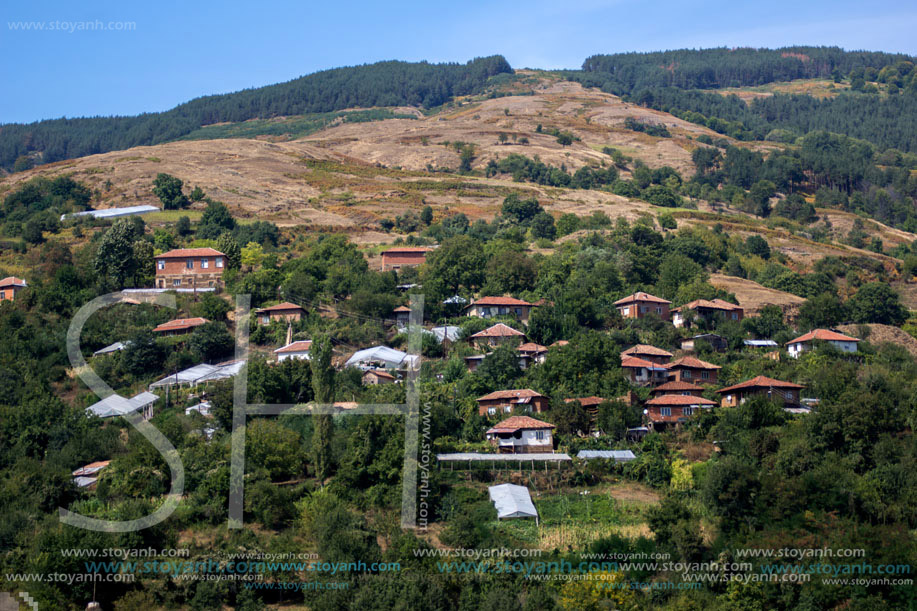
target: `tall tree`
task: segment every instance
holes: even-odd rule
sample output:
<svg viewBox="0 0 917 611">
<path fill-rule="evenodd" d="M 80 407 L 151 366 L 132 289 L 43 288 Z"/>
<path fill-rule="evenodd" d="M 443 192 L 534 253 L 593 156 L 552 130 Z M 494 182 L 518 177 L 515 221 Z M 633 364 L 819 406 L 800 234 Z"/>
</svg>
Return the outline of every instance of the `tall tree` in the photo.
<svg viewBox="0 0 917 611">
<path fill-rule="evenodd" d="M 335 374 L 332 364 L 332 345 L 329 337 L 325 336 L 314 340 L 310 353 L 312 373 L 312 382 L 315 401 L 320 404 L 331 403 L 334 399 L 334 390 Z M 312 443 L 312 456 L 315 467 L 316 477 L 322 482 L 331 475 L 334 466 L 332 452 L 333 422 L 332 415 L 315 415 Z"/>
</svg>

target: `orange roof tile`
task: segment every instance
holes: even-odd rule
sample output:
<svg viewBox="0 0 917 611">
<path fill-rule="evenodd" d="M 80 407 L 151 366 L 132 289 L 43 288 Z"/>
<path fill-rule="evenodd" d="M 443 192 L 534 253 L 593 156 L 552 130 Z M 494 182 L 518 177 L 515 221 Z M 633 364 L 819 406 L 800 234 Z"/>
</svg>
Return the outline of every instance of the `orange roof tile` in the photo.
<svg viewBox="0 0 917 611">
<path fill-rule="evenodd" d="M 528 342 L 522 344 L 516 349 L 521 352 L 533 352 L 538 353 L 547 352 L 548 348 L 533 342 Z"/>
<path fill-rule="evenodd" d="M 645 355 L 665 357 L 673 357 L 672 353 L 654 346 L 648 345 L 638 344 L 621 352 L 622 357 L 626 355 Z"/>
<path fill-rule="evenodd" d="M 500 296 L 489 296 L 487 297 L 483 297 L 475 301 L 467 306 L 470 307 L 476 305 L 483 305 L 498 306 L 502 305 L 509 306 L 534 306 L 535 304 L 522 300 L 510 297 Z"/>
<path fill-rule="evenodd" d="M 207 323 L 211 321 L 204 318 L 198 317 L 193 318 L 177 319 L 162 324 L 154 328 L 152 332 L 159 332 L 190 329 Z"/>
<path fill-rule="evenodd" d="M 495 391 L 480 397 L 476 401 L 502 400 L 505 399 L 512 399 L 521 400 L 544 396 L 537 392 L 530 389 L 514 389 L 512 390 L 505 390 Z"/>
<path fill-rule="evenodd" d="M 685 356 L 664 366 L 667 368 L 672 369 L 682 367 L 686 368 L 701 369 L 721 369 L 721 367 L 705 361 L 703 361 L 694 357 Z"/>
<path fill-rule="evenodd" d="M 490 337 L 525 336 L 525 334 L 510 327 L 503 323 L 498 323 L 494 325 L 470 336 L 471 338 Z"/>
<path fill-rule="evenodd" d="M 175 258 L 198 257 L 221 256 L 225 256 L 224 253 L 208 247 L 206 248 L 176 249 L 168 251 L 154 257 L 155 258 Z"/>
<path fill-rule="evenodd" d="M 786 343 L 789 344 L 816 340 L 827 341 L 836 341 L 859 342 L 860 340 L 837 332 L 826 329 L 816 329 L 794 339 Z"/>
<path fill-rule="evenodd" d="M 13 286 L 23 287 L 27 286 L 26 280 L 11 276 L 0 280 L 0 288 L 12 287 Z"/>
<path fill-rule="evenodd" d="M 673 311 L 683 311 L 684 309 L 693 310 L 698 308 L 715 309 L 730 311 L 744 309 L 739 306 L 718 298 L 711 300 L 700 299 L 689 302 L 677 308 L 673 308 Z"/>
<path fill-rule="evenodd" d="M 531 429 L 552 429 L 556 427 L 552 424 L 548 423 L 526 416 L 513 416 L 502 421 L 487 431 L 487 433 L 506 432 L 514 432 L 518 430 Z"/>
<path fill-rule="evenodd" d="M 299 340 L 275 350 L 274 353 L 284 353 L 305 352 L 310 350 L 312 342 L 311 340 Z"/>
<path fill-rule="evenodd" d="M 588 397 L 576 398 L 571 398 L 565 399 L 565 402 L 570 403 L 578 401 L 583 407 L 590 407 L 598 405 L 605 401 L 605 399 L 601 397 L 595 396 Z"/>
<path fill-rule="evenodd" d="M 705 405 L 715 406 L 716 402 L 706 398 L 693 396 L 668 394 L 656 397 L 646 402 L 646 405 L 653 406 L 682 406 Z"/>
<path fill-rule="evenodd" d="M 303 310 L 305 309 L 295 303 L 285 302 L 280 304 L 256 310 L 256 313 L 270 312 L 274 311 L 297 310 Z"/>
<path fill-rule="evenodd" d="M 658 386 L 652 389 L 652 393 L 657 393 L 666 394 L 672 392 L 695 391 L 701 391 L 705 390 L 703 387 L 686 382 L 672 381 Z"/>
<path fill-rule="evenodd" d="M 625 357 L 621 359 L 621 368 L 646 368 L 650 369 L 657 368 L 662 368 L 666 366 L 635 357 Z"/>
<path fill-rule="evenodd" d="M 649 302 L 670 304 L 671 302 L 644 292 L 637 292 L 614 302 L 614 305 L 623 305 L 629 303 L 644 301 Z"/>
</svg>

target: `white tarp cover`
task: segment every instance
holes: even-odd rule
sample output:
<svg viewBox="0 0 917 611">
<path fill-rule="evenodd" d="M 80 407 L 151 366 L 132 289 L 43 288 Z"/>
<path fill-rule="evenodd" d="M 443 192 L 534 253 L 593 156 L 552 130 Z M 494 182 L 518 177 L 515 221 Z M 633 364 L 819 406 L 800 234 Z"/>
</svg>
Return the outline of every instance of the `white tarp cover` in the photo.
<svg viewBox="0 0 917 611">
<path fill-rule="evenodd" d="M 375 346 L 375 347 L 364 349 L 358 351 L 346 361 L 345 366 L 356 366 L 362 369 L 367 369 L 372 368 L 371 363 L 382 363 L 385 368 L 398 368 L 404 365 L 406 366 L 412 363 L 417 359 L 416 355 L 408 355 L 407 353 L 385 346 Z"/>
<path fill-rule="evenodd" d="M 187 384 L 191 386 L 206 382 L 224 379 L 235 376 L 245 364 L 245 360 L 238 360 L 218 365 L 200 364 L 168 376 L 150 384 L 150 389 L 178 385 Z"/>
<path fill-rule="evenodd" d="M 439 343 L 443 343 L 444 339 L 454 343 L 459 340 L 461 328 L 457 326 L 441 326 L 439 327 L 433 327 L 430 331 L 436 338 Z"/>
<path fill-rule="evenodd" d="M 122 350 L 126 348 L 130 342 L 129 340 L 126 342 L 121 342 L 119 341 L 98 350 L 93 353 L 94 357 L 96 355 L 106 354 Z"/>
<path fill-rule="evenodd" d="M 143 392 L 129 399 L 127 399 L 119 395 L 114 394 L 88 407 L 86 411 L 94 414 L 102 418 L 121 416 L 141 409 L 157 400 L 158 396 L 150 392 Z"/>
<path fill-rule="evenodd" d="M 507 484 L 488 487 L 490 499 L 494 504 L 498 514 L 498 518 L 520 518 L 531 517 L 537 519 L 538 515 L 527 488 L 523 486 Z"/>
<path fill-rule="evenodd" d="M 636 457 L 632 451 L 628 450 L 582 450 L 577 454 L 577 458 L 584 459 L 612 459 L 618 462 L 627 462 L 635 459 Z"/>
<path fill-rule="evenodd" d="M 133 206 L 98 210 L 91 210 L 61 215 L 60 221 L 64 221 L 67 218 L 73 218 L 85 216 L 90 216 L 99 219 L 115 218 L 125 216 L 143 214 L 153 212 L 158 212 L 160 209 L 154 206 L 146 205 Z"/>
</svg>

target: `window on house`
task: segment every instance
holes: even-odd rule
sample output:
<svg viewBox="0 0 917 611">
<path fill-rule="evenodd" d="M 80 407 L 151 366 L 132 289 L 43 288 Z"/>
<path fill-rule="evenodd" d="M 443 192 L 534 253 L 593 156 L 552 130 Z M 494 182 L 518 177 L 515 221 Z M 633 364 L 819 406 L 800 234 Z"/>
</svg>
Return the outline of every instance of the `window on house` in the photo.
<svg viewBox="0 0 917 611">
<path fill-rule="evenodd" d="M 193 269 L 193 261 L 192 259 L 188 259 L 186 262 L 186 268 L 189 269 Z"/>
<path fill-rule="evenodd" d="M 623 311 L 623 316 L 628 316 L 630 311 L 630 308 L 628 307 L 624 307 L 622 313 Z"/>
<path fill-rule="evenodd" d="M 649 308 L 645 306 L 642 306 L 640 309 L 641 312 L 643 313 L 647 313 L 649 310 Z"/>
<path fill-rule="evenodd" d="M 737 321 L 738 317 L 737 313 L 732 313 L 732 319 Z"/>
<path fill-rule="evenodd" d="M 216 267 L 218 268 L 222 268 L 223 266 L 223 258 L 221 257 L 217 257 L 215 260 Z"/>
<path fill-rule="evenodd" d="M 688 370 L 684 370 L 682 373 L 682 377 L 688 379 L 686 378 L 691 378 L 691 372 Z"/>
<path fill-rule="evenodd" d="M 173 282 L 173 286 L 181 286 L 181 279 L 174 279 Z"/>
<path fill-rule="evenodd" d="M 709 374 L 707 371 L 703 371 L 701 374 L 702 379 L 707 379 L 709 378 Z"/>
<path fill-rule="evenodd" d="M 662 308 L 661 307 L 657 307 L 656 309 L 656 313 L 659 314 L 663 313 L 662 312 Z"/>
<path fill-rule="evenodd" d="M 158 260 L 157 263 L 157 268 L 160 270 L 164 270 L 165 268 L 165 261 L 163 260 Z"/>
<path fill-rule="evenodd" d="M 506 406 L 504 406 L 504 412 L 506 413 L 510 413 L 512 410 L 512 406 L 508 405 Z"/>
<path fill-rule="evenodd" d="M 537 440 L 543 440 L 544 438 L 544 431 L 540 430 L 535 431 L 535 436 Z"/>
<path fill-rule="evenodd" d="M 682 411 L 684 416 L 691 416 L 694 412 L 694 408 L 692 407 L 684 407 Z"/>
<path fill-rule="evenodd" d="M 668 407 L 664 407 L 660 409 L 660 414 L 663 416 L 671 416 L 671 408 Z"/>
<path fill-rule="evenodd" d="M 209 267 L 209 259 L 202 259 L 201 262 L 201 269 L 208 269 Z"/>
<path fill-rule="evenodd" d="M 0 299 L 5 299 L 6 297 L 6 292 L 4 291 L 0 291 Z"/>
<path fill-rule="evenodd" d="M 491 407 L 487 409 L 489 415 L 495 415 L 496 413 L 496 409 L 495 407 Z"/>
</svg>

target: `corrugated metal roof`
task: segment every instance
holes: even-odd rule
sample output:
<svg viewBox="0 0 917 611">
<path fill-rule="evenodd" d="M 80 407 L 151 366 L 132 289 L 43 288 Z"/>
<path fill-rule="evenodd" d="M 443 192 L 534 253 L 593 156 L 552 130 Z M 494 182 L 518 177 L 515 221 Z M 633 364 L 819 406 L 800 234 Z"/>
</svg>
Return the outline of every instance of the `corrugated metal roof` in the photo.
<svg viewBox="0 0 917 611">
<path fill-rule="evenodd" d="M 538 514 L 531 499 L 529 492 L 526 487 L 512 484 L 502 484 L 488 487 L 490 499 L 494 504 L 499 518 L 517 518 L 532 517 L 537 518 Z"/>
<path fill-rule="evenodd" d="M 635 459 L 636 457 L 634 453 L 629 450 L 582 450 L 577 454 L 577 458 L 584 459 L 612 459 L 618 462 L 627 462 Z"/>
</svg>

